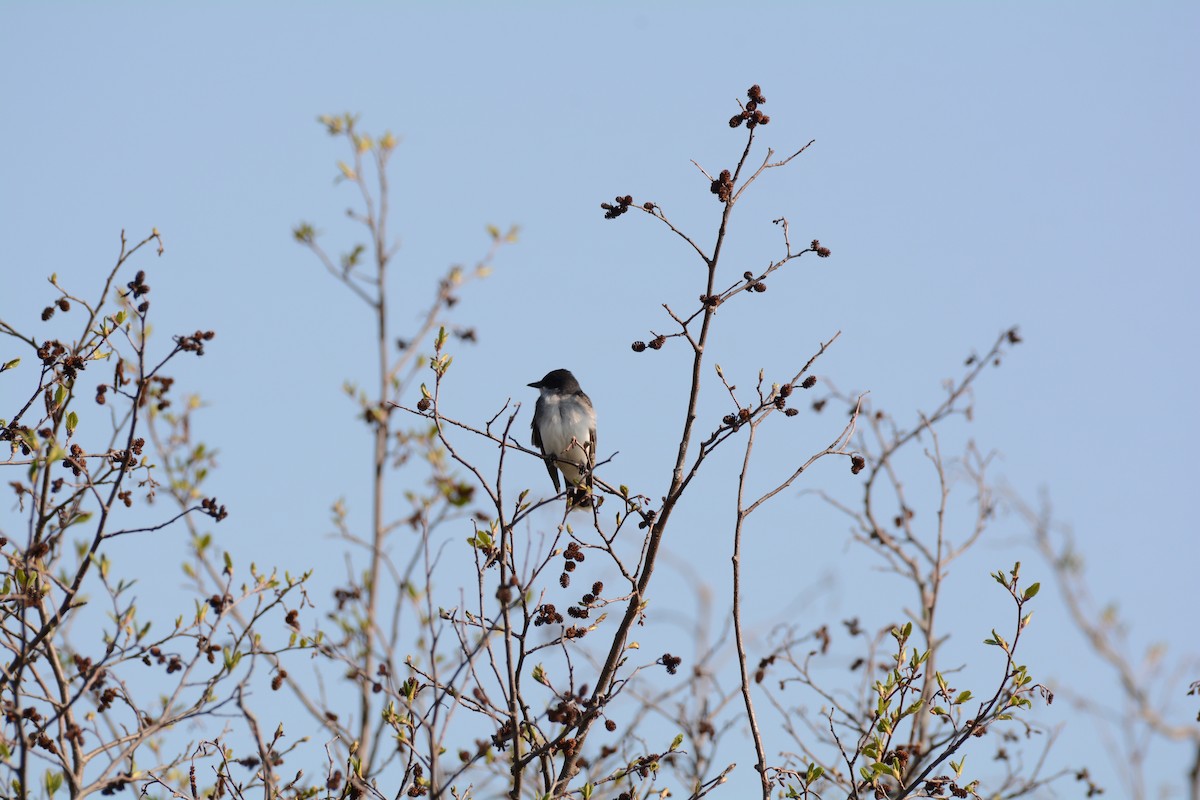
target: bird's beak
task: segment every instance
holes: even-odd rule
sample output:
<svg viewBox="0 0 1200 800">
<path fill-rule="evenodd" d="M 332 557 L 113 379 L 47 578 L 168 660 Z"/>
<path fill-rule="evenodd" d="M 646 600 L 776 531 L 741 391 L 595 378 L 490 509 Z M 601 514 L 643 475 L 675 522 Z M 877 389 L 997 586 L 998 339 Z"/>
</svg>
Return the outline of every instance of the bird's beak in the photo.
<svg viewBox="0 0 1200 800">
<path fill-rule="evenodd" d="M 541 387 L 541 383 L 539 380 L 538 382 L 533 382 L 526 385 L 529 386 L 527 387 L 540 389 Z"/>
</svg>

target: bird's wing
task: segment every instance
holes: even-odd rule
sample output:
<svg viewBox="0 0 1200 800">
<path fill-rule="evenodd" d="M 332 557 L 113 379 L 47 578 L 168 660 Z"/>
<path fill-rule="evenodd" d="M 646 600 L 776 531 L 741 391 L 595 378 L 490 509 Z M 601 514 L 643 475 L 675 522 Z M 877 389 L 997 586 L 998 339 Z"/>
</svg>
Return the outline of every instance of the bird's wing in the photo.
<svg viewBox="0 0 1200 800">
<path fill-rule="evenodd" d="M 532 444 L 540 450 L 544 454 L 546 453 L 542 442 L 540 433 L 536 425 L 536 413 L 535 418 L 531 422 L 532 440 Z"/>
<path fill-rule="evenodd" d="M 536 405 L 534 417 L 531 422 L 532 438 L 533 445 L 538 448 L 543 455 L 545 465 L 554 485 L 556 493 L 561 491 L 558 471 L 552 458 L 550 458 L 546 452 L 539 429 L 537 428 L 536 421 L 543 404 L 540 397 Z"/>
</svg>

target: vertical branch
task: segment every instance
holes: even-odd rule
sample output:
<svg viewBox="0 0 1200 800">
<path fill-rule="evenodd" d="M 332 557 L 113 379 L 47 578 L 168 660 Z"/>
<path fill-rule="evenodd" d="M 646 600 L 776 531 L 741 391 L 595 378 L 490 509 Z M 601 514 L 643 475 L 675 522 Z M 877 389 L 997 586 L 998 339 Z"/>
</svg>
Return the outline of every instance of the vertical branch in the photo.
<svg viewBox="0 0 1200 800">
<path fill-rule="evenodd" d="M 372 411 L 374 434 L 372 482 L 372 541 L 368 571 L 368 595 L 364 633 L 364 675 L 360 683 L 360 719 L 359 744 L 367 764 L 374 760 L 370 740 L 371 720 L 371 683 L 375 670 L 375 640 L 382 557 L 387 530 L 384 503 L 384 482 L 387 459 L 387 448 L 390 435 L 388 334 L 386 281 L 389 256 L 381 239 L 382 225 L 368 207 L 367 223 L 372 235 L 376 272 L 375 278 L 376 290 L 375 301 L 378 393 L 376 406 Z M 386 184 L 381 179 L 381 207 L 385 207 Z M 358 179 L 360 184 L 364 181 L 360 173 Z M 381 166 L 379 175 L 385 174 Z"/>
<path fill-rule="evenodd" d="M 916 574 L 912 575 L 921 600 L 920 617 L 918 621 L 929 657 L 925 664 L 921 690 L 921 700 L 930 707 L 937 688 L 935 679 L 939 649 L 936 634 L 935 622 L 942 579 L 945 568 L 945 536 L 947 505 L 950 492 L 940 447 L 940 440 L 936 429 L 922 414 L 920 423 L 929 431 L 934 449 L 929 455 L 937 474 L 939 490 L 934 557 L 926 580 Z M 915 714 L 909 744 L 910 749 L 927 740 L 927 734 L 931 718 L 928 714 Z"/>
<path fill-rule="evenodd" d="M 293 233 L 296 240 L 309 247 L 325 267 L 370 308 L 375 321 L 377 395 L 364 411 L 373 431 L 371 497 L 371 528 L 366 576 L 366 597 L 361 624 L 361 667 L 358 671 L 359 719 L 355 752 L 369 774 L 376 755 L 372 734 L 372 692 L 377 660 L 378 620 L 386 538 L 390 527 L 386 519 L 385 482 L 391 427 L 390 405 L 393 398 L 393 371 L 389 357 L 387 277 L 392 252 L 386 237 L 386 218 L 389 210 L 387 164 L 395 139 L 388 133 L 378 142 L 356 131 L 356 117 L 348 115 L 319 117 L 331 136 L 344 136 L 353 148 L 353 168 L 339 161 L 342 178 L 355 184 L 361 196 L 364 212 L 348 212 L 350 217 L 365 226 L 369 234 L 373 272 L 366 276 L 357 271 L 363 246 L 359 245 L 343 256 L 340 269 L 317 243 L 315 230 L 307 223 L 298 224 Z M 373 194 L 363 170 L 363 153 L 372 152 L 378 191 L 378 201 Z M 415 348 L 416 342 L 409 342 L 408 349 Z"/>
<path fill-rule="evenodd" d="M 758 724 L 751 692 L 751 678 L 747 664 L 747 655 L 743 631 L 741 605 L 741 565 L 740 561 L 742 537 L 745 520 L 749 512 L 745 507 L 745 491 L 750 459 L 758 423 L 751 422 L 738 481 L 737 496 L 737 508 L 732 559 L 733 583 L 732 611 L 736 651 L 740 677 L 740 688 L 757 759 L 755 769 L 759 775 L 763 800 L 770 800 L 772 783 L 768 776 L 765 752 Z"/>
<path fill-rule="evenodd" d="M 577 747 L 564 758 L 552 793 L 560 791 L 576 773 L 582 746 L 612 687 L 633 625 L 641 613 L 649 583 L 653 574 L 666 526 L 685 486 L 685 469 L 698 407 L 704 352 L 716 307 L 715 303 L 705 302 L 700 333 L 693 348 L 693 359 L 686 411 L 670 485 L 661 508 L 656 516 L 649 535 L 635 590 L 631 595 L 592 693 L 591 700 L 577 727 Z M 706 259 L 706 299 L 714 297 L 716 272 L 721 249 L 726 237 L 733 204 L 731 198 L 725 200 L 712 256 Z M 752 128 L 734 174 L 740 173 L 750 151 L 754 137 Z"/>
<path fill-rule="evenodd" d="M 439 282 L 434 296 L 407 338 L 395 343 L 389 331 L 389 270 L 396 246 L 389 241 L 390 187 L 387 171 L 396 140 L 389 132 L 376 140 L 357 130 L 357 119 L 350 114 L 318 118 L 330 135 L 347 141 L 352 148 L 352 163 L 338 162 L 341 178 L 357 186 L 360 204 L 347 215 L 366 229 L 366 241 L 354 245 L 336 261 L 317 243 L 318 234 L 310 224 L 301 223 L 292 230 L 296 240 L 309 248 L 325 268 L 369 308 L 374 320 L 375 387 L 356 396 L 372 433 L 370 530 L 362 536 L 355 535 L 338 519 L 343 538 L 369 551 L 361 578 L 351 577 L 351 590 L 359 619 L 351 619 L 352 633 L 331 651 L 353 667 L 359 720 L 346 723 L 357 739 L 345 744 L 359 763 L 361 777 L 368 780 L 392 760 L 382 738 L 385 727 L 396 723 L 376 717 L 376 694 L 383 690 L 377 676 L 382 669 L 390 675 L 401 659 L 396 657 L 402 599 L 396 598 L 389 625 L 381 620 L 392 586 L 403 586 L 423 553 L 426 584 L 431 580 L 433 559 L 428 538 L 432 528 L 454 518 L 445 512 L 458 508 L 470 494 L 458 495 L 459 485 L 435 465 L 431 492 L 413 498 L 414 514 L 407 521 L 419 524 L 424 547 L 414 555 L 403 580 L 389 579 L 388 536 L 406 522 L 389 518 L 385 491 L 389 466 L 406 461 L 410 449 L 420 451 L 436 463 L 438 439 L 421 433 L 398 432 L 392 421 L 392 409 L 414 379 L 427 335 L 438 328 L 446 311 L 455 302 L 455 292 L 467 279 L 487 276 L 491 259 L 502 244 L 515 241 L 515 227 L 504 234 L 491 227 L 491 247 L 472 275 L 465 275 L 461 267 L 453 265 Z M 430 776 L 419 778 L 435 792 L 441 791 L 439 770 L 441 709 L 434 706 L 428 726 Z M 438 652 L 443 645 L 437 634 L 431 599 L 427 596 L 421 624 L 433 635 L 428 639 L 436 686 Z M 443 327 L 436 345 L 439 349 L 448 337 Z M 440 507 L 444 513 L 429 515 L 428 511 Z M 393 358 L 389 348 L 397 347 L 400 353 Z"/>
</svg>

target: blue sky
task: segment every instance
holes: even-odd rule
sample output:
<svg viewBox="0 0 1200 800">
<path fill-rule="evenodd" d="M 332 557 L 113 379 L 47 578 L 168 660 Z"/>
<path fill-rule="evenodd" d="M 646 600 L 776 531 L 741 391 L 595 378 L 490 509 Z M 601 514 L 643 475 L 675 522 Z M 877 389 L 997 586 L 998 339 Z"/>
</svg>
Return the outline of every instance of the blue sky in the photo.
<svg viewBox="0 0 1200 800">
<path fill-rule="evenodd" d="M 0 233 L 5 245 L 0 314 L 33 326 L 52 272 L 82 290 L 113 262 L 122 227 L 134 238 L 159 228 L 167 254 L 137 264 L 150 270 L 160 329 L 219 333 L 205 358 L 178 370 L 209 401 L 204 435 L 223 452 L 213 489 L 234 513 L 221 529 L 261 561 L 301 567 L 328 549 L 328 505 L 341 494 L 365 508 L 368 443 L 339 387 L 370 374 L 368 319 L 291 238 L 292 225 L 308 219 L 334 241 L 352 241 L 341 212 L 353 199 L 332 181 L 342 151 L 313 120 L 319 113 L 357 112 L 366 130 L 396 132 L 397 331 L 413 319 L 443 268 L 481 255 L 489 223 L 521 226 L 521 242 L 500 255 L 493 278 L 465 293 L 458 316 L 479 328 L 481 345 L 456 353 L 454 413 L 485 420 L 510 396 L 531 403 L 526 384 L 559 365 L 573 368 L 599 409 L 602 450 L 618 450 L 619 481 L 662 492 L 665 438 L 682 414 L 664 389 L 683 372 L 681 353 L 632 354 L 629 342 L 669 328 L 659 304 L 694 302 L 698 265 L 669 233 L 636 214 L 606 222 L 597 204 L 619 193 L 661 203 L 678 223 L 706 239 L 719 210 L 689 158 L 714 171 L 730 165 L 742 140 L 723 123 L 749 84 L 761 83 L 772 120 L 762 139 L 781 153 L 817 142 L 788 168 L 771 173 L 739 208 L 730 261 L 754 270 L 778 252 L 773 218 L 786 214 L 797 242 L 820 237 L 833 258 L 805 260 L 771 282 L 771 291 L 726 314 L 714 357 L 749 385 L 760 366 L 779 374 L 804 362 L 818 342 L 842 331 L 817 373 L 906 419 L 933 405 L 965 356 L 1016 323 L 1027 341 L 978 387 L 975 423 L 953 429 L 956 453 L 969 437 L 1001 454 L 996 470 L 1027 497 L 1044 487 L 1080 539 L 1098 598 L 1115 601 L 1133 623 L 1132 648 L 1166 640 L 1180 656 L 1196 638 L 1179 597 L 1192 591 L 1198 544 L 1189 464 L 1200 445 L 1194 355 L 1200 334 L 1196 261 L 1200 124 L 1195 96 L 1200 8 L 1186 3 L 891 4 L 607 4 L 600 6 L 379 4 L 7 4 L 0 27 Z M 794 495 L 782 501 L 761 536 L 801 536 L 811 572 L 771 561 L 766 544 L 751 560 L 763 580 L 803 589 L 826 568 L 837 577 L 811 611 L 832 618 L 858 607 L 861 576 L 836 572 L 847 550 L 844 526 Z M 1080 646 L 1048 595 L 1027 662 L 1035 672 L 1104 693 L 1112 685 L 1101 670 L 1079 672 L 1069 653 Z M 727 572 L 727 530 L 702 524 L 719 512 L 696 505 L 681 528 L 720 555 L 703 568 L 718 587 Z M 975 580 L 1020 554 L 1020 524 L 1008 519 L 959 579 Z M 1095 742 L 1076 724 L 1059 741 L 1064 763 L 1081 761 Z M 810 488 L 854 492 L 841 465 L 816 469 Z M 707 497 L 728 515 L 731 461 L 719 463 Z M 164 540 L 154 558 L 178 560 L 183 543 Z M 526 480 L 544 490 L 540 464 L 528 463 Z M 822 440 L 832 419 L 804 417 Z M 1165 780 L 1183 772 L 1164 760 Z"/>
</svg>

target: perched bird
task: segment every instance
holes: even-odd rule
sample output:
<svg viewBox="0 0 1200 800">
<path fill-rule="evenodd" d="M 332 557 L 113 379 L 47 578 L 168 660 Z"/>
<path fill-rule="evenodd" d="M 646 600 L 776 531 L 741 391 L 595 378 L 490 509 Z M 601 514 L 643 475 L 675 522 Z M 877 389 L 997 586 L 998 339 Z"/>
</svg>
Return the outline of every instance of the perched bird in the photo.
<svg viewBox="0 0 1200 800">
<path fill-rule="evenodd" d="M 540 391 L 531 424 L 533 443 L 542 453 L 556 492 L 562 489 L 558 474 L 560 470 L 569 488 L 581 487 L 581 494 L 592 487 L 592 472 L 596 455 L 596 416 L 591 400 L 582 390 L 575 376 L 567 369 L 555 369 L 539 381 L 527 385 Z M 586 480 L 586 490 L 580 485 Z"/>
</svg>

